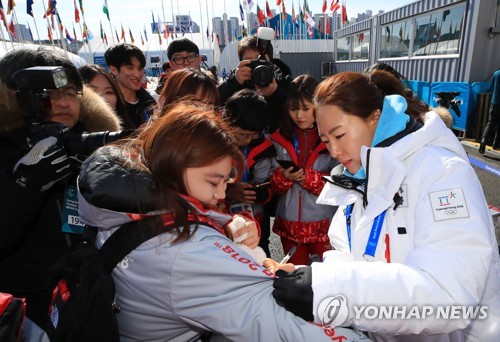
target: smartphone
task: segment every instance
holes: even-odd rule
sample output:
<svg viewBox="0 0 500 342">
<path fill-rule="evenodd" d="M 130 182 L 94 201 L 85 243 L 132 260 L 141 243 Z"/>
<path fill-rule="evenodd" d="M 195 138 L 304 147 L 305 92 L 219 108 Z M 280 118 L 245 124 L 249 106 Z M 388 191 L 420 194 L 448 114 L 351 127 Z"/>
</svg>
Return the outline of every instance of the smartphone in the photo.
<svg viewBox="0 0 500 342">
<path fill-rule="evenodd" d="M 256 196 L 256 202 L 264 202 L 267 198 L 269 196 L 268 189 L 270 182 L 264 182 L 262 183 L 253 185 L 251 188 L 247 188 L 247 190 L 250 190 L 255 192 Z"/>
<path fill-rule="evenodd" d="M 287 160 L 277 160 L 278 164 L 284 168 L 285 169 L 289 169 L 290 167 L 294 167 L 293 168 L 291 172 L 293 173 L 299 170 L 300 169 L 293 161 Z"/>
</svg>

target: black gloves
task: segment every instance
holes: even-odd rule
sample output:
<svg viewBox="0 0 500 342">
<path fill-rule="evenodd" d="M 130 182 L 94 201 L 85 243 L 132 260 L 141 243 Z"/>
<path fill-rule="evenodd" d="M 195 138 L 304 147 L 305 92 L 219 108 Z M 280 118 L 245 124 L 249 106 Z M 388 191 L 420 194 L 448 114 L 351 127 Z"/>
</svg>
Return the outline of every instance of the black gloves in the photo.
<svg viewBox="0 0 500 342">
<path fill-rule="evenodd" d="M 274 286 L 273 296 L 279 304 L 283 305 L 287 310 L 307 321 L 313 321 L 313 302 L 312 279 L 312 270 L 310 266 L 305 267 L 301 267 L 290 273 L 285 272 L 280 270 L 275 274 L 279 277 L 274 280 L 273 288 Z"/>
<path fill-rule="evenodd" d="M 71 174 L 71 161 L 68 157 L 65 150 L 61 146 L 57 145 L 57 138 L 52 136 L 40 141 L 32 147 L 30 151 L 17 162 L 13 171 L 13 176 L 18 184 L 25 187 L 41 191 L 45 191 L 59 181 L 65 178 Z"/>
</svg>

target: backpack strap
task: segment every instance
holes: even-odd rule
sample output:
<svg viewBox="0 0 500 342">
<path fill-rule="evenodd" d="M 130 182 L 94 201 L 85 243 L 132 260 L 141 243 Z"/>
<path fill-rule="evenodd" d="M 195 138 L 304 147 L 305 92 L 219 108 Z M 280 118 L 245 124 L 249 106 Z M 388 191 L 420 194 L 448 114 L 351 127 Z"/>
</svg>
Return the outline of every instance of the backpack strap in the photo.
<svg viewBox="0 0 500 342">
<path fill-rule="evenodd" d="M 110 273 L 123 258 L 142 244 L 156 236 L 164 233 L 168 230 L 158 228 L 162 223 L 162 215 L 153 215 L 140 220 L 137 220 L 124 224 L 109 237 L 102 246 L 99 251 L 106 271 Z M 197 220 L 189 219 L 189 224 L 201 224 L 209 226 L 217 230 L 208 220 Z M 177 225 L 174 222 L 164 225 L 164 228 L 170 228 Z"/>
</svg>

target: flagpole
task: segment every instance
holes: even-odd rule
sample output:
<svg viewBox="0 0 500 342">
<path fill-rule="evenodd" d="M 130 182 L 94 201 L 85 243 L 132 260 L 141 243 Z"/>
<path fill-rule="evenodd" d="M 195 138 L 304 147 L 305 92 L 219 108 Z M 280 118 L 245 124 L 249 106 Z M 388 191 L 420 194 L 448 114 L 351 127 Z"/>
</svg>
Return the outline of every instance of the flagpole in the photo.
<svg viewBox="0 0 500 342">
<path fill-rule="evenodd" d="M 106 0 L 105 0 L 104 4 L 107 6 L 105 6 L 107 10 L 107 13 L 104 13 L 107 15 L 108 21 L 110 28 L 111 33 L 112 33 L 112 26 L 110 18 L 109 10 L 108 5 Z M 116 45 L 114 39 L 113 35 L 111 34 L 113 43 L 113 45 Z M 103 13 L 104 11 L 104 5 L 103 6 Z"/>
<path fill-rule="evenodd" d="M 173 32 L 171 33 L 172 37 L 172 41 L 174 37 L 174 34 L 176 34 L 176 22 L 174 14 L 173 0 L 170 1 L 171 3 L 172 20 Z"/>
<path fill-rule="evenodd" d="M 226 4 L 226 0 L 224 0 L 224 25 L 223 23 L 225 30 L 225 47 L 228 48 L 227 55 L 228 64 L 228 68 L 230 68 L 231 64 L 230 50 L 228 36 L 227 38 L 228 33 L 227 26 L 227 17 Z M 220 70 L 217 71 L 217 72 L 218 73 Z"/>
<path fill-rule="evenodd" d="M 87 39 L 87 43 L 85 43 L 85 40 L 83 36 L 83 31 L 81 22 L 79 22 L 79 27 L 81 32 L 82 38 L 82 42 L 86 53 L 87 53 L 87 49 L 86 45 L 88 45 L 89 51 L 88 53 L 91 59 L 90 62 L 92 64 L 94 63 L 92 51 L 88 38 Z M 85 18 L 84 11 L 81 6 L 80 9 L 82 15 L 82 19 L 83 23 L 85 26 L 86 28 L 86 23 Z"/>
<path fill-rule="evenodd" d="M 7 45 L 5 39 L 5 37 L 3 33 L 3 28 L 0 27 L 0 34 L 4 48 L 5 51 L 7 51 Z"/>
<path fill-rule="evenodd" d="M 65 36 L 62 31 L 62 22 L 58 13 L 58 9 L 56 7 L 56 12 L 58 24 L 58 28 L 59 30 L 61 43 L 63 47 L 63 48 L 66 52 L 67 55 L 68 51 L 68 50 L 65 38 Z"/>
<path fill-rule="evenodd" d="M 35 28 L 37 35 L 39 43 L 39 45 L 42 45 L 38 29 L 36 21 L 34 18 L 35 17 L 32 17 L 35 27 Z"/>
<path fill-rule="evenodd" d="M 203 16 L 201 8 L 201 0 L 199 0 L 200 19 L 201 21 L 201 31 L 200 29 L 201 33 L 204 27 L 203 22 Z M 205 49 L 205 41 L 203 36 L 203 32 L 201 35 L 202 41 L 202 47 L 204 51 Z"/>
<path fill-rule="evenodd" d="M 220 67 L 220 47 L 218 43 L 219 42 L 214 42 L 215 47 L 214 48 L 214 66 L 216 66 L 217 72 L 219 71 Z M 218 52 L 219 58 L 217 62 L 217 66 L 215 63 L 215 49 L 219 49 L 219 54 Z M 212 0 L 211 4 L 212 8 L 212 19 L 214 16 L 214 7 L 213 0 Z"/>
<path fill-rule="evenodd" d="M 208 0 L 205 0 L 206 9 L 207 17 L 207 31 L 210 24 L 209 13 Z M 209 45 L 209 47 L 212 52 L 212 64 L 215 65 L 214 60 L 214 51 L 212 47 L 212 43 L 211 39 L 207 37 Z M 213 27 L 212 29 L 212 38 L 213 36 Z"/>
<path fill-rule="evenodd" d="M 21 40 L 21 43 L 24 44 L 24 39 L 23 35 L 19 26 L 19 21 L 18 21 L 15 9 L 13 7 L 12 11 L 12 15 L 15 19 L 15 21 L 17 25 L 19 32 Z"/>
</svg>

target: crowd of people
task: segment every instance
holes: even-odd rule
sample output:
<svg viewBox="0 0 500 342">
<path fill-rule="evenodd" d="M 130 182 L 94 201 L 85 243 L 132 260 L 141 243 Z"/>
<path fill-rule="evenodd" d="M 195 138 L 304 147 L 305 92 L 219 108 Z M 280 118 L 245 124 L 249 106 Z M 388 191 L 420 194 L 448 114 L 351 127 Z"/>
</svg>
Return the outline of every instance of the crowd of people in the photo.
<svg viewBox="0 0 500 342">
<path fill-rule="evenodd" d="M 168 57 L 156 89 L 148 90 L 141 85 L 147 60 L 141 50 L 129 43 L 110 47 L 104 55 L 109 70 L 93 64 L 77 69 L 63 54 L 47 48 L 13 50 L 0 60 L 0 176 L 2 224 L 0 230 L 0 291 L 26 299 L 26 321 L 43 334 L 52 295 L 48 271 L 67 249 L 81 240 L 85 225 L 97 228 L 96 245 L 99 249 L 122 224 L 159 214 L 158 235 L 134 250 L 112 272 L 120 311 L 117 316 L 121 341 L 167 340 L 310 341 L 344 340 L 493 341 L 500 335 L 500 262 L 493 223 L 479 182 L 459 141 L 449 128 L 451 116 L 446 110 L 431 108 L 408 89 L 402 76 L 387 65 L 377 64 L 361 73 L 339 73 L 320 82 L 310 75 L 294 76 L 286 64 L 273 57 L 272 44 L 262 51 L 255 35 L 238 42 L 238 67 L 221 81 L 202 67 L 198 46 L 186 38 L 175 40 L 168 46 Z M 403 319 L 369 319 L 354 309 L 366 305 L 406 307 L 436 306 L 487 307 L 487 317 L 480 319 L 461 315 L 449 320 L 415 316 Z M 34 67 L 62 67 L 68 81 L 60 86 L 22 83 L 15 73 Z M 272 77 L 267 85 L 254 81 L 252 61 L 263 55 L 272 67 Z M 279 236 L 285 253 L 295 251 L 288 261 L 270 259 L 269 237 L 272 230 Z M 239 237 L 249 250 L 261 247 L 267 258 L 259 261 L 234 243 Z M 343 321 L 332 316 L 332 297 L 344 299 Z M 94 132 L 101 143 L 91 146 L 83 135 Z M 114 142 L 103 144 L 108 131 L 120 132 Z M 58 68 L 43 69 L 49 80 Z M 231 230 L 237 220 L 242 226 Z"/>
</svg>

